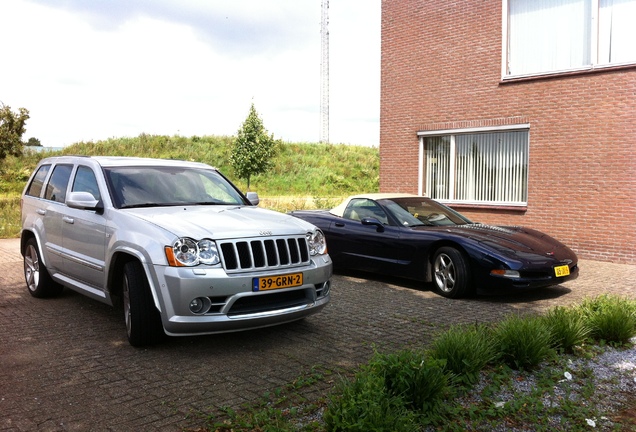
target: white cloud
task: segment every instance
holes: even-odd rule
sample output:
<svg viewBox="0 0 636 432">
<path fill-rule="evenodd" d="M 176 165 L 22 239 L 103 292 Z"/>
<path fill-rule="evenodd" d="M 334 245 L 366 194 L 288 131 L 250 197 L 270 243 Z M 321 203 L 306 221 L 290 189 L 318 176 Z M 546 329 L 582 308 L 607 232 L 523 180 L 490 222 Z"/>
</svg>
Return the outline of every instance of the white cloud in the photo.
<svg viewBox="0 0 636 432">
<path fill-rule="evenodd" d="M 0 5 L 0 37 L 4 42 L 4 66 L 0 70 L 0 100 L 14 109 L 25 106 L 30 112 L 25 139 L 36 136 L 44 145 L 59 146 L 75 142 L 141 134 L 226 135 L 236 134 L 253 101 L 269 132 L 286 141 L 317 142 L 319 138 L 320 46 L 320 0 L 299 0 L 179 1 L 142 1 L 4 0 Z M 377 145 L 379 137 L 380 0 L 338 0 L 330 3 L 330 142 Z"/>
</svg>

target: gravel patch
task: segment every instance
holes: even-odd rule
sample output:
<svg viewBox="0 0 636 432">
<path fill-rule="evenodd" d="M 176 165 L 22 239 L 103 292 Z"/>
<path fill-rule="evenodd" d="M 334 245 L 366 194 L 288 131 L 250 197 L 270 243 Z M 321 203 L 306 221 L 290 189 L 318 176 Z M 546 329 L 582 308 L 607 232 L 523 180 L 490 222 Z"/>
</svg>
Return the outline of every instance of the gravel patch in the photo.
<svg viewBox="0 0 636 432">
<path fill-rule="evenodd" d="M 557 366 L 547 364 L 536 372 L 514 371 L 510 385 L 503 387 L 500 392 L 490 398 L 496 408 L 502 409 L 519 398 L 529 395 L 539 387 L 540 373 L 549 368 L 557 377 L 559 374 L 563 377 L 555 383 L 552 389 L 543 395 L 542 402 L 546 408 L 557 408 L 565 401 L 574 402 L 583 406 L 595 408 L 602 415 L 598 418 L 588 418 L 579 420 L 588 429 L 605 431 L 616 430 L 621 427 L 613 422 L 609 417 L 625 408 L 625 402 L 627 397 L 633 401 L 636 397 L 636 338 L 633 338 L 631 347 L 618 349 L 610 347 L 603 348 L 601 352 L 592 358 L 570 357 Z M 473 392 L 458 402 L 467 407 L 473 404 L 482 403 L 481 394 L 488 384 L 485 375 L 475 386 Z M 532 425 L 509 425 L 504 423 L 488 425 L 488 430 L 495 432 L 531 432 L 537 428 Z M 549 419 L 549 423 L 559 430 L 582 430 L 580 429 L 570 429 L 560 416 L 554 416 Z M 583 397 L 585 386 L 594 385 L 594 392 L 591 398 Z"/>
</svg>

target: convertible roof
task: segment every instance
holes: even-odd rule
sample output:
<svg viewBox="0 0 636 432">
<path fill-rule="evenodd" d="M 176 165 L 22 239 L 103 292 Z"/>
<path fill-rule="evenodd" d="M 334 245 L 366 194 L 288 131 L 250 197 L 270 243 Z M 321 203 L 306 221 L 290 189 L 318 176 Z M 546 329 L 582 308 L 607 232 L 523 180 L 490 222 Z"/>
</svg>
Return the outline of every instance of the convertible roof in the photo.
<svg viewBox="0 0 636 432">
<path fill-rule="evenodd" d="M 351 200 L 364 198 L 374 200 L 386 199 L 408 197 L 418 197 L 419 195 L 404 193 L 369 193 L 365 194 L 352 195 L 346 198 L 342 203 L 328 211 L 335 216 L 343 217 L 344 212 L 347 206 Z"/>
</svg>

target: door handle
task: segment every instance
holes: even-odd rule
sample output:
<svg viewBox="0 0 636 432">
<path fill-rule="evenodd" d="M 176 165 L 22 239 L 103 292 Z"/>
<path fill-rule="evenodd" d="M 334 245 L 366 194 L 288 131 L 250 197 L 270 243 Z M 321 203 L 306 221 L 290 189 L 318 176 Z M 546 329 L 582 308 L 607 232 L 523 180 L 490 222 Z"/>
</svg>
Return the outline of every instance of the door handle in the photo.
<svg viewBox="0 0 636 432">
<path fill-rule="evenodd" d="M 74 219 L 66 216 L 62 218 L 63 221 L 69 224 L 74 224 Z"/>
<path fill-rule="evenodd" d="M 37 209 L 36 212 L 41 215 L 45 215 L 46 214 L 46 210 L 42 209 Z"/>
<path fill-rule="evenodd" d="M 336 222 L 335 225 L 337 227 L 344 227 L 345 225 L 345 224 L 340 222 Z"/>
</svg>

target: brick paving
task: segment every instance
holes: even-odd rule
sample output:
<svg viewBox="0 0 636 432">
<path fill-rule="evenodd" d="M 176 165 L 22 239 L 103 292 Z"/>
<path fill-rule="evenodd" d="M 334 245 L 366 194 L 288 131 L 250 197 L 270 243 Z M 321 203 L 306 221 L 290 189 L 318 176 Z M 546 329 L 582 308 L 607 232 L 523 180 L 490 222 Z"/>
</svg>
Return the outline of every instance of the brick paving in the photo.
<svg viewBox="0 0 636 432">
<path fill-rule="evenodd" d="M 44 300 L 32 298 L 25 287 L 18 239 L 0 240 L 0 431 L 175 431 L 203 424 L 200 415 L 258 400 L 263 394 L 289 383 L 317 366 L 333 369 L 348 368 L 366 361 L 375 347 L 382 351 L 427 344 L 437 331 L 452 323 L 493 321 L 513 312 L 525 313 L 539 312 L 553 306 L 579 303 L 583 298 L 609 293 L 636 299 L 636 266 L 582 260 L 580 279 L 552 288 L 503 296 L 455 300 L 442 298 L 416 283 L 389 278 L 366 279 L 362 274 L 340 274 L 335 276 L 331 303 L 320 313 L 299 322 L 255 331 L 212 336 L 173 338 L 156 347 L 138 350 L 127 343 L 122 312 L 67 290 L 58 298 Z"/>
</svg>

